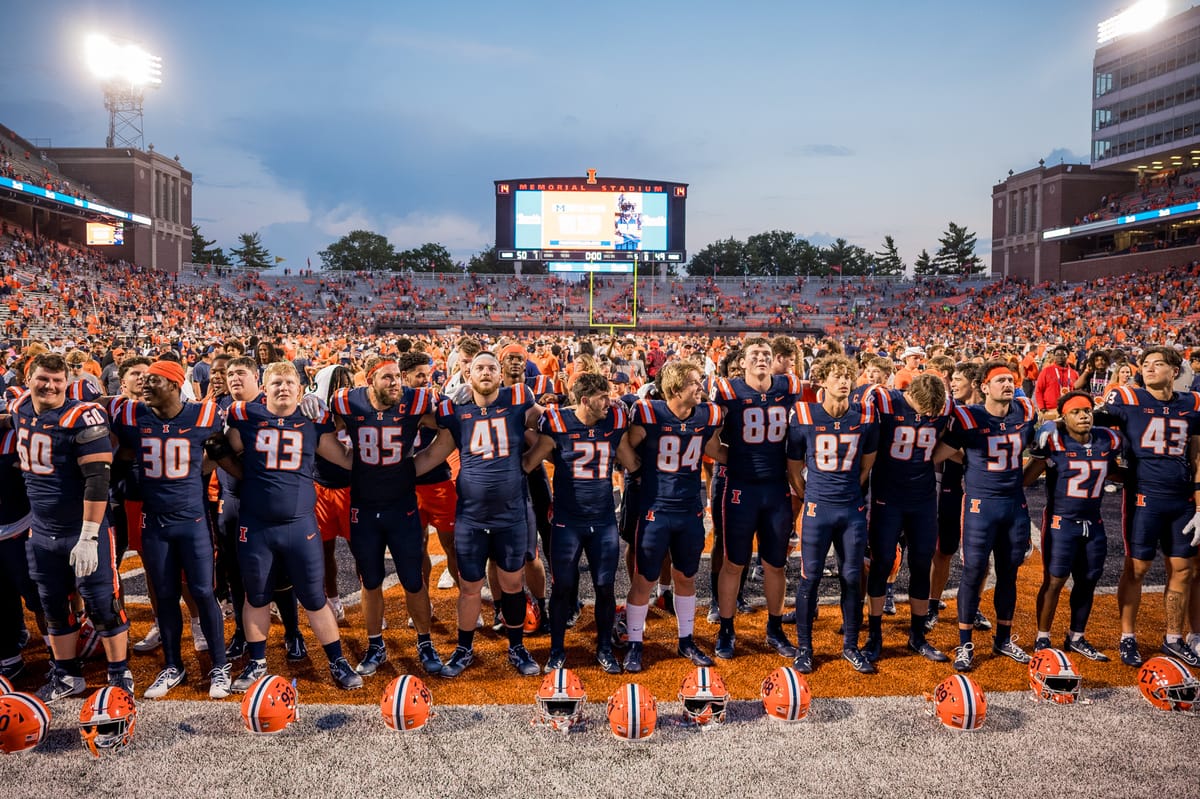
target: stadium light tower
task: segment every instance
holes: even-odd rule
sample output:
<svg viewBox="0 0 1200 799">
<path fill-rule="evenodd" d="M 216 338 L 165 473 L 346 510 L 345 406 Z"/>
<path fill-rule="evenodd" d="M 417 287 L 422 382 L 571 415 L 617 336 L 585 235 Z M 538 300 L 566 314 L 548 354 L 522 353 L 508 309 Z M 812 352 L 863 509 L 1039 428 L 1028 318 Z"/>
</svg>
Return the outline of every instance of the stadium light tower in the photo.
<svg viewBox="0 0 1200 799">
<path fill-rule="evenodd" d="M 1119 37 L 1148 30 L 1166 18 L 1168 10 L 1167 0 L 1141 0 L 1120 13 L 1099 23 L 1097 35 L 1098 45 L 1103 45 Z"/>
<path fill-rule="evenodd" d="M 140 46 L 132 42 L 121 44 L 102 34 L 91 34 L 86 39 L 84 51 L 87 64 L 91 71 L 102 83 L 105 107 L 110 117 L 106 146 L 111 148 L 119 147 L 144 150 L 143 119 L 144 92 L 148 88 L 157 88 L 161 85 L 162 59 L 147 52 Z"/>
</svg>

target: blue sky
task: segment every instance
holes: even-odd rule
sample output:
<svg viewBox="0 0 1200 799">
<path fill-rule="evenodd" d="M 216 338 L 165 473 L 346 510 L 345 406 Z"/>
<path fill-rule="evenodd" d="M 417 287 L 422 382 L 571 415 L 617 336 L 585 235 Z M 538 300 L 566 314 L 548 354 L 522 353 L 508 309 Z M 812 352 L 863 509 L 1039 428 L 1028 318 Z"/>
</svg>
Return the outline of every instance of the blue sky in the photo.
<svg viewBox="0 0 1200 799">
<path fill-rule="evenodd" d="M 145 133 L 161 153 L 178 156 L 195 177 L 194 217 L 206 235 L 228 248 L 240 232 L 259 231 L 267 248 L 295 267 L 353 228 L 375 229 L 401 248 L 438 240 L 463 259 L 494 242 L 493 180 L 513 177 L 598 174 L 689 182 L 688 252 L 719 239 L 784 228 L 822 244 L 839 235 L 872 251 L 893 234 L 907 263 L 936 242 L 950 219 L 978 233 L 981 254 L 990 250 L 990 189 L 1007 171 L 1031 168 L 1039 158 L 1086 161 L 1089 147 L 1090 85 L 1096 23 L 1120 9 L 1121 0 L 983 3 L 650 2 L 627 4 L 568 3 L 252 2 L 157 3 L 110 0 L 106 2 L 42 2 L 9 9 L 0 60 L 0 121 L 29 138 L 50 138 L 55 146 L 102 146 L 108 125 L 100 90 L 86 72 L 79 51 L 83 34 L 95 29 L 134 39 L 164 58 L 164 86 L 145 98 Z"/>
</svg>

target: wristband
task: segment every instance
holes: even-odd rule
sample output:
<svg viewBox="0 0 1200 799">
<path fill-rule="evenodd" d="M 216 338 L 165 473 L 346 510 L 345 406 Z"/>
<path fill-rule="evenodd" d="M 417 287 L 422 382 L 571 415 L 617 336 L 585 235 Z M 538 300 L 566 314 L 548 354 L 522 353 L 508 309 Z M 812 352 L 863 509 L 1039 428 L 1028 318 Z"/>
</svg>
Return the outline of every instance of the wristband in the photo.
<svg viewBox="0 0 1200 799">
<path fill-rule="evenodd" d="M 85 521 L 81 522 L 80 539 L 97 540 L 100 527 L 99 522 L 91 521 Z"/>
<path fill-rule="evenodd" d="M 1194 482 L 1193 488 L 1194 492 L 1200 492 L 1200 482 Z"/>
</svg>

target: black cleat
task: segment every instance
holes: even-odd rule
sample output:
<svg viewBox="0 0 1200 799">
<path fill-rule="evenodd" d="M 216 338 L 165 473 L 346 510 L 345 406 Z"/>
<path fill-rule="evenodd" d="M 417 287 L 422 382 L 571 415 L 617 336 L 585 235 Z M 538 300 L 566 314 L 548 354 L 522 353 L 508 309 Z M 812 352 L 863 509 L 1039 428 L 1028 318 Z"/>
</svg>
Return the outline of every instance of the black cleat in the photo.
<svg viewBox="0 0 1200 799">
<path fill-rule="evenodd" d="M 1035 653 L 1043 650 L 1052 648 L 1052 643 L 1049 637 L 1040 636 L 1035 638 L 1033 649 Z M 1064 645 L 1064 650 L 1066 650 L 1068 646 Z"/>
<path fill-rule="evenodd" d="M 977 610 L 973 621 L 974 629 L 981 631 L 987 631 L 992 629 L 992 622 L 979 610 Z"/>
<path fill-rule="evenodd" d="M 973 670 L 973 643 L 968 643 L 956 647 L 953 662 L 953 667 L 956 671 L 963 672 L 967 672 Z"/>
<path fill-rule="evenodd" d="M 873 663 L 869 661 L 861 650 L 856 647 L 851 647 L 842 649 L 842 657 L 851 664 L 856 671 L 862 674 L 872 674 L 876 673 L 876 669 Z"/>
<path fill-rule="evenodd" d="M 882 612 L 885 615 L 891 616 L 897 614 L 897 610 L 894 595 L 894 587 L 891 585 L 887 585 Z"/>
<path fill-rule="evenodd" d="M 552 649 L 549 654 L 548 659 L 543 669 L 544 673 L 550 673 L 558 669 L 565 667 L 566 655 L 565 650 L 559 649 Z"/>
<path fill-rule="evenodd" d="M 523 676 L 532 676 L 541 673 L 541 669 L 526 648 L 523 645 L 519 644 L 514 646 L 510 646 L 508 650 L 508 659 L 511 665 Z"/>
<path fill-rule="evenodd" d="M 623 661 L 624 672 L 635 673 L 641 672 L 643 668 L 642 659 L 644 644 L 640 642 L 631 641 Z"/>
<path fill-rule="evenodd" d="M 908 647 L 913 651 L 930 661 L 940 663 L 949 662 L 950 658 L 942 652 L 924 640 L 917 642 L 910 637 L 908 643 Z"/>
<path fill-rule="evenodd" d="M 453 678 L 458 676 L 468 667 L 473 663 L 474 656 L 473 649 L 458 646 L 443 666 L 439 675 L 445 678 Z"/>
<path fill-rule="evenodd" d="M 596 661 L 601 667 L 604 672 L 608 674 L 620 674 L 623 670 L 620 662 L 616 659 L 612 649 L 599 649 L 596 654 Z"/>
<path fill-rule="evenodd" d="M 1119 645 L 1119 652 L 1122 663 L 1131 667 L 1139 667 L 1143 664 L 1143 660 L 1138 649 L 1136 638 L 1121 638 Z"/>
<path fill-rule="evenodd" d="M 379 667 L 388 660 L 388 656 L 386 646 L 381 644 L 377 645 L 371 644 L 368 648 L 362 660 L 355 669 L 356 673 L 363 676 L 369 676 L 375 674 Z"/>
<path fill-rule="evenodd" d="M 239 631 L 235 632 L 226 648 L 226 657 L 227 661 L 233 661 L 241 658 L 246 654 L 247 646 L 243 633 Z"/>
<path fill-rule="evenodd" d="M 796 625 L 796 613 L 794 610 L 786 612 L 781 618 L 781 622 L 784 624 L 791 625 Z"/>
<path fill-rule="evenodd" d="M 1164 639 L 1160 650 L 1162 653 L 1181 661 L 1192 668 L 1200 668 L 1200 659 L 1184 641 L 1169 642 Z"/>
<path fill-rule="evenodd" d="M 924 629 L 926 633 L 931 633 L 938 623 L 939 619 L 939 612 L 936 610 L 931 610 L 927 615 L 924 624 Z"/>
<path fill-rule="evenodd" d="M 1031 656 L 1015 643 L 1015 637 L 1011 637 L 1003 643 L 994 642 L 992 650 L 994 654 L 1002 655 L 1011 659 L 1020 664 L 1027 664 L 1032 660 Z"/>
<path fill-rule="evenodd" d="M 882 641 L 881 637 L 868 636 L 865 646 L 860 651 L 869 663 L 876 663 L 881 659 L 882 653 Z"/>
<path fill-rule="evenodd" d="M 732 631 L 726 632 L 719 630 L 714 653 L 719 658 L 727 660 L 734 658 L 735 646 L 735 636 Z"/>
<path fill-rule="evenodd" d="M 813 670 L 813 666 L 812 649 L 800 645 L 797 649 L 797 653 L 793 661 L 793 667 L 799 672 L 803 674 L 810 674 Z"/>
<path fill-rule="evenodd" d="M 583 606 L 583 602 L 577 602 L 574 610 L 568 618 L 566 624 L 566 629 L 573 629 L 576 625 L 580 616 Z"/>
<path fill-rule="evenodd" d="M 363 687 L 363 678 L 349 664 L 345 657 L 341 657 L 329 664 L 331 675 L 338 687 L 343 690 L 355 690 Z"/>
<path fill-rule="evenodd" d="M 794 658 L 797 653 L 796 647 L 790 642 L 785 633 L 781 630 L 775 632 L 767 631 L 765 642 L 770 646 L 781 656 L 785 658 Z"/>
<path fill-rule="evenodd" d="M 1064 650 L 1078 653 L 1090 660 L 1098 662 L 1107 662 L 1111 659 L 1106 655 L 1097 649 L 1085 638 L 1080 638 L 1074 641 L 1068 636 L 1064 643 Z"/>
<path fill-rule="evenodd" d="M 286 659 L 290 662 L 302 661 L 308 657 L 308 651 L 303 636 L 299 634 L 292 636 L 285 636 L 285 641 Z"/>
<path fill-rule="evenodd" d="M 680 656 L 689 660 L 694 666 L 703 667 L 711 667 L 714 661 L 701 650 L 695 643 L 691 636 L 679 640 L 677 652 Z"/>
<path fill-rule="evenodd" d="M 752 604 L 747 601 L 740 593 L 737 597 L 736 602 L 737 612 L 740 614 L 747 614 L 753 612 L 754 608 Z"/>
<path fill-rule="evenodd" d="M 429 642 L 418 643 L 417 649 L 418 659 L 423 670 L 430 675 L 439 675 L 445 666 L 431 640 Z"/>
</svg>

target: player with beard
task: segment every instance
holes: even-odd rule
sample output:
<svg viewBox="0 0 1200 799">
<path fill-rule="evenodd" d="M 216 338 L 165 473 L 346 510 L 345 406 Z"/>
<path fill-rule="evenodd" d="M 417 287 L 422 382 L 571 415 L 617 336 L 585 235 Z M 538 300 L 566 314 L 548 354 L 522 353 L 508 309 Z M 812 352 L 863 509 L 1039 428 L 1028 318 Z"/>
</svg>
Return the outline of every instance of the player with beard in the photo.
<svg viewBox="0 0 1200 799">
<path fill-rule="evenodd" d="M 459 404 L 445 398 L 438 404 L 437 419 L 440 430 L 434 442 L 414 458 L 417 476 L 432 470 L 457 449 L 461 458 L 454 539 L 460 574 L 458 608 L 458 646 L 442 668 L 441 676 L 455 678 L 474 661 L 473 639 L 488 559 L 496 561 L 502 613 L 509 641 L 508 660 L 518 672 L 529 677 L 541 671 L 523 644 L 525 599 L 522 581 L 524 565 L 536 555 L 536 533 L 530 521 L 531 511 L 526 478 L 521 462 L 526 430 L 535 424 L 543 411 L 524 382 L 503 387 L 500 361 L 491 352 L 483 351 L 474 356 L 466 371 L 469 393 Z"/>
<path fill-rule="evenodd" d="M 993 559 L 996 577 L 994 600 L 997 618 L 993 652 L 1025 665 L 1031 657 L 1015 643 L 1011 630 L 1016 601 L 1017 574 L 1030 544 L 1031 524 L 1023 487 L 1022 452 L 1030 445 L 1036 431 L 1036 409 L 1027 397 L 1014 398 L 1015 376 L 1005 360 L 990 360 L 981 365 L 979 389 L 985 399 L 982 405 L 956 406 L 950 426 L 934 454 L 935 463 L 960 457 L 964 465 L 964 494 L 962 510 L 962 552 L 963 570 L 958 590 L 959 645 L 955 651 L 954 668 L 962 673 L 974 668 L 973 637 L 975 615 L 988 572 L 989 559 Z"/>
<path fill-rule="evenodd" d="M 538 443 L 525 455 L 523 465 L 527 472 L 541 465 L 546 456 L 553 456 L 555 511 L 552 542 L 554 590 L 550 600 L 551 651 L 544 670 L 548 673 L 566 665 L 565 634 L 578 592 L 580 556 L 586 551 L 595 593 L 595 619 L 597 634 L 596 660 L 608 674 L 621 673 L 621 667 L 612 650 L 612 627 L 615 614 L 615 574 L 619 559 L 619 540 L 612 486 L 614 458 L 628 425 L 628 415 L 622 403 L 610 401 L 608 380 L 600 375 L 585 373 L 572 385 L 573 407 L 549 407 L 540 421 Z"/>
<path fill-rule="evenodd" d="M 418 511 L 411 460 L 417 428 L 434 407 L 434 393 L 428 389 L 414 389 L 404 385 L 398 364 L 391 357 L 373 357 L 365 363 L 366 387 L 338 389 L 330 400 L 330 410 L 352 439 L 353 457 L 350 485 L 350 544 L 363 588 L 362 603 L 368 641 L 367 651 L 355 671 L 364 676 L 372 675 L 388 658 L 383 638 L 384 600 L 385 553 L 390 551 L 396 572 L 405 592 L 407 608 L 417 634 L 417 654 L 422 667 L 429 674 L 439 674 L 443 664 L 432 643 L 430 633 L 431 618 L 427 576 L 423 568 L 426 555 L 425 536 Z"/>
<path fill-rule="evenodd" d="M 623 466 L 632 472 L 641 471 L 638 524 L 634 537 L 635 560 L 626 607 L 629 647 L 623 665 L 626 671 L 639 672 L 643 667 L 643 640 L 651 590 L 666 555 L 670 553 L 678 638 L 677 652 L 697 666 L 712 666 L 712 661 L 694 642 L 695 578 L 705 539 L 703 520 L 704 499 L 700 464 L 707 444 L 712 443 L 710 454 L 716 455 L 719 445 L 713 438 L 723 419 L 721 409 L 713 403 L 701 403 L 703 381 L 700 369 L 690 361 L 679 361 L 666 364 L 660 372 L 663 400 L 640 399 L 633 408 L 631 428 L 619 445 L 618 456 Z"/>
</svg>

